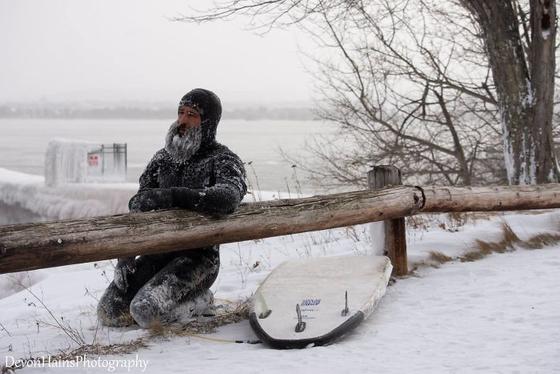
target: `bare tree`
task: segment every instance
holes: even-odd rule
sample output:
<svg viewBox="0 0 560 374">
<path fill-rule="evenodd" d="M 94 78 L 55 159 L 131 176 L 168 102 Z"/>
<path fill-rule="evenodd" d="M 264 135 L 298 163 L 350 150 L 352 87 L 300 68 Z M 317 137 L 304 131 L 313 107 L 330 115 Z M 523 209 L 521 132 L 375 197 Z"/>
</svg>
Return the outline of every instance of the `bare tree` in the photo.
<svg viewBox="0 0 560 374">
<path fill-rule="evenodd" d="M 206 13 L 181 19 L 201 22 L 230 17 L 239 14 L 250 15 L 259 27 L 283 26 L 298 23 L 317 38 L 320 44 L 338 51 L 336 59 L 315 58 L 321 69 L 316 75 L 325 103 L 321 111 L 322 117 L 341 124 L 341 135 L 350 137 L 357 146 L 357 153 L 318 144 L 312 150 L 326 162 L 327 168 L 317 173 L 327 173 L 343 182 L 362 182 L 359 169 L 367 164 L 387 162 L 401 166 L 407 175 L 414 175 L 421 180 L 454 184 L 475 184 L 501 180 L 499 170 L 506 166 L 508 181 L 513 184 L 541 183 L 558 180 L 559 173 L 553 150 L 552 126 L 555 56 L 555 1 L 533 0 L 523 5 L 515 0 L 502 1 L 464 0 L 441 2 L 430 0 L 418 1 L 352 0 L 229 0 L 218 4 Z M 503 152 L 502 161 L 496 160 L 496 152 Z"/>
<path fill-rule="evenodd" d="M 339 137 L 349 138 L 356 146 L 347 148 L 318 143 L 311 147 L 316 156 L 324 161 L 321 169 L 309 168 L 316 177 L 334 176 L 338 182 L 365 184 L 365 170 L 373 164 L 388 163 L 396 165 L 409 177 L 415 177 L 413 181 L 452 184 L 478 184 L 503 181 L 503 162 L 496 160 L 496 153 L 501 151 L 495 99 L 492 94 L 488 68 L 484 64 L 483 46 L 467 42 L 470 31 L 452 24 L 450 20 L 461 17 L 447 9 L 439 9 L 435 3 L 429 8 L 423 3 L 399 7 L 392 3 L 390 8 L 379 2 L 375 12 L 358 6 L 343 19 L 323 9 L 321 29 L 314 34 L 321 35 L 323 45 L 332 45 L 341 52 L 341 58 L 335 61 L 315 60 L 321 69 L 315 76 L 322 88 L 323 103 L 322 117 L 340 124 Z"/>
<path fill-rule="evenodd" d="M 553 146 L 552 125 L 554 98 L 555 50 L 556 26 L 556 0 L 531 0 L 524 6 L 517 1 L 460 0 L 465 7 L 469 9 L 482 33 L 497 89 L 504 134 L 504 150 L 509 179 L 511 183 L 527 184 L 557 181 L 560 176 Z"/>
</svg>

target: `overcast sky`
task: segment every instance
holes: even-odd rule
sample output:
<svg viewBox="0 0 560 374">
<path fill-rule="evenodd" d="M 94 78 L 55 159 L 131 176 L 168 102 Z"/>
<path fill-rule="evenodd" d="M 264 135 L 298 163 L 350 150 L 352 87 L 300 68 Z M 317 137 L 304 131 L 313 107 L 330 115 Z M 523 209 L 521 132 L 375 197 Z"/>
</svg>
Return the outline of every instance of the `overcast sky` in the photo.
<svg viewBox="0 0 560 374">
<path fill-rule="evenodd" d="M 170 17 L 189 12 L 189 5 L 197 5 L 196 1 L 180 0 L 0 0 L 0 102 L 15 101 L 56 101 L 75 100 L 176 102 L 189 88 L 198 87 L 210 88 L 227 101 L 244 102 L 310 101 L 311 97 L 311 81 L 304 69 L 304 59 L 298 52 L 298 48 L 308 49 L 311 44 L 304 34 L 297 30 L 284 31 L 276 30 L 262 37 L 243 29 L 247 25 L 245 20 L 198 25 L 168 21 Z"/>
</svg>

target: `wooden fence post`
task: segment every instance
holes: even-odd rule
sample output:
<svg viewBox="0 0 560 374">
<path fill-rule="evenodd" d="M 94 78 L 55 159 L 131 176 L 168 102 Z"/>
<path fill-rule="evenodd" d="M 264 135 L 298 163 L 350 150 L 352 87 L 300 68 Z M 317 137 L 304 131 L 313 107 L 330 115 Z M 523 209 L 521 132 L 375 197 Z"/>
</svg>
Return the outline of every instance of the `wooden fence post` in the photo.
<svg viewBox="0 0 560 374">
<path fill-rule="evenodd" d="M 385 239 L 385 253 L 390 259 L 393 265 L 393 275 L 402 276 L 408 273 L 406 242 L 406 230 L 404 217 L 390 220 L 383 221 L 384 225 Z M 402 184 L 400 170 L 394 166 L 386 165 L 375 166 L 368 174 L 368 184 L 370 189 L 379 189 L 391 186 L 397 186 Z"/>
</svg>

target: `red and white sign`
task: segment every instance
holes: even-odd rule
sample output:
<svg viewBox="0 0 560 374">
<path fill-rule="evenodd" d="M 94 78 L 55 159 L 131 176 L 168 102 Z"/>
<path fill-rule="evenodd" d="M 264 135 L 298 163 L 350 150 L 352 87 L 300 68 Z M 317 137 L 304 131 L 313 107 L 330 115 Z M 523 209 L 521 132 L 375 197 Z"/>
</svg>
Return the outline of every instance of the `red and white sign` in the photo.
<svg viewBox="0 0 560 374">
<path fill-rule="evenodd" d="M 96 154 L 92 154 L 88 156 L 88 165 L 94 167 L 100 166 L 99 165 L 100 155 Z"/>
</svg>

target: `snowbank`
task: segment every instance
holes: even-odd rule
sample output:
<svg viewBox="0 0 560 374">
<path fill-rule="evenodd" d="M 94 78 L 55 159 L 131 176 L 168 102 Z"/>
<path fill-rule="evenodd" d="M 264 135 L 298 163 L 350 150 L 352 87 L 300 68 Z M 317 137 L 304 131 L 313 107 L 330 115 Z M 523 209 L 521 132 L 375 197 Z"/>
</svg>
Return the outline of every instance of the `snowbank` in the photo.
<svg viewBox="0 0 560 374">
<path fill-rule="evenodd" d="M 0 168 L 0 224 L 8 224 L 37 221 L 73 219 L 104 215 L 124 213 L 128 211 L 128 201 L 138 189 L 138 185 L 131 183 L 99 184 L 66 184 L 55 187 L 49 187 L 45 185 L 45 181 L 43 177 L 16 172 Z"/>
</svg>

